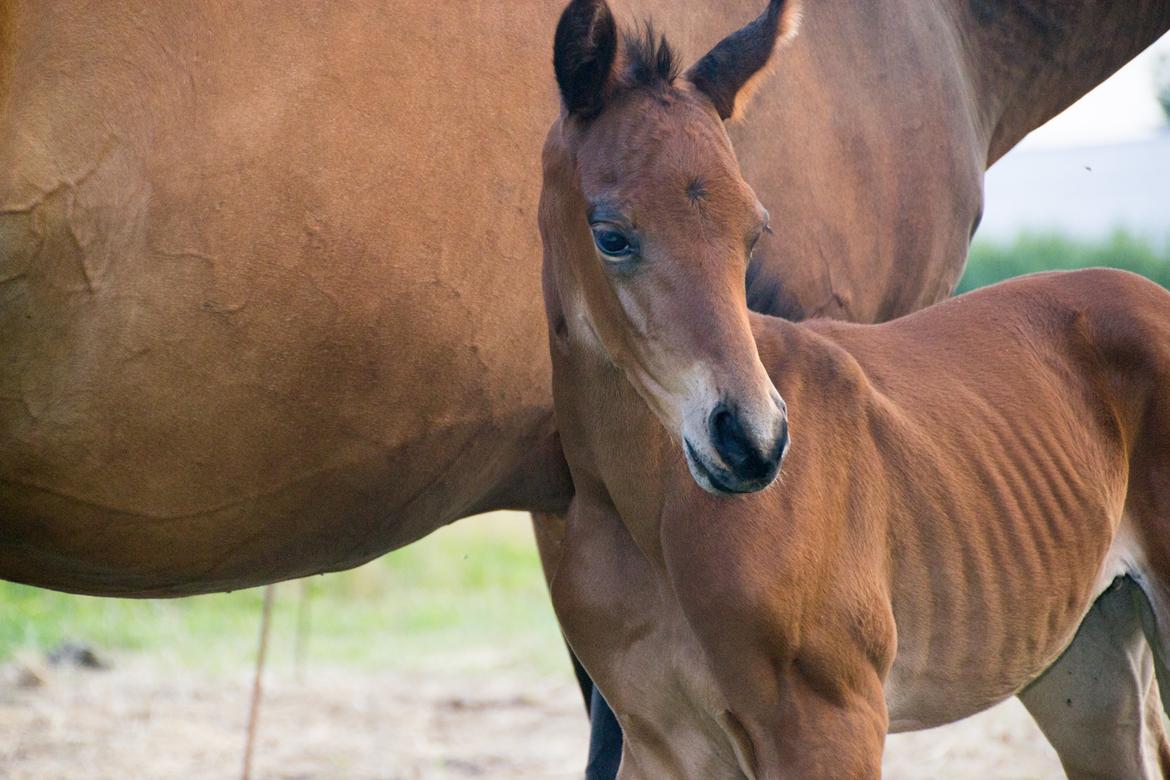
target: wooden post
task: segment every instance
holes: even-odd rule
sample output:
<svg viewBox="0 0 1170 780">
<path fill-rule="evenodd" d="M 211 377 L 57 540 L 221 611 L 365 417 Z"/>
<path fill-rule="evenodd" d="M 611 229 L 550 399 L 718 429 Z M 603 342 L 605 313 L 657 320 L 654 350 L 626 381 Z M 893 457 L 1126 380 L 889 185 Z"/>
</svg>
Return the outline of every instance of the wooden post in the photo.
<svg viewBox="0 0 1170 780">
<path fill-rule="evenodd" d="M 310 578 L 302 578 L 300 582 L 299 598 L 294 649 L 294 674 L 297 682 L 303 682 L 304 661 L 310 626 L 309 602 L 310 598 Z"/>
<path fill-rule="evenodd" d="M 260 705 L 262 694 L 262 677 L 267 654 L 267 648 L 271 622 L 271 616 L 275 595 L 275 585 L 267 585 L 264 590 L 259 637 L 259 643 L 247 725 L 245 747 L 242 772 L 242 780 L 250 780 L 252 760 Z"/>
</svg>

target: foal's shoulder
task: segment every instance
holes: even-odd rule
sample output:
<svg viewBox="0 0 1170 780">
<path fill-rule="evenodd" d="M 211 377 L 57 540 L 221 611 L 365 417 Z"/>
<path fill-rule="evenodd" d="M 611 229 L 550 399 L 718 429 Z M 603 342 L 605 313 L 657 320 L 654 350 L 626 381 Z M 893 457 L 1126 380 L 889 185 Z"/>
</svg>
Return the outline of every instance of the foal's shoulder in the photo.
<svg viewBox="0 0 1170 780">
<path fill-rule="evenodd" d="M 818 392 L 825 394 L 832 392 L 855 392 L 866 384 L 865 373 L 853 354 L 853 336 L 863 338 L 870 326 L 820 319 L 795 323 L 766 316 L 765 322 L 752 324 L 761 361 L 783 395 L 785 385 L 799 383 L 818 388 Z"/>
</svg>

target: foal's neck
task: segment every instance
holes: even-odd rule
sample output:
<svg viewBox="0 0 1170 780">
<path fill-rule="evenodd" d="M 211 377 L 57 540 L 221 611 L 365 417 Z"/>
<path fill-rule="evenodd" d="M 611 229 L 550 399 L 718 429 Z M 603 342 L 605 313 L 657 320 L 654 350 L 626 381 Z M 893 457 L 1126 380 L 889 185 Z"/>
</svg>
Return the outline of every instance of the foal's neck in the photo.
<svg viewBox="0 0 1170 780">
<path fill-rule="evenodd" d="M 616 366 L 579 320 L 565 323 L 561 333 L 553 332 L 554 399 L 562 443 L 571 467 L 578 497 L 609 504 L 619 515 L 645 554 L 654 556 L 661 507 L 666 492 L 690 477 L 679 447 L 618 366 Z"/>
</svg>

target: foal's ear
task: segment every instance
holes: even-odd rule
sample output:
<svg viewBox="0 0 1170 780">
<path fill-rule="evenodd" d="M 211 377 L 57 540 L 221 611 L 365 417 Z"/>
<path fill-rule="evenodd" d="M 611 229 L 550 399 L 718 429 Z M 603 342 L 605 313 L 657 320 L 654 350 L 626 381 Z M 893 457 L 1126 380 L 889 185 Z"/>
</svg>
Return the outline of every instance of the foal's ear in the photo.
<svg viewBox="0 0 1170 780">
<path fill-rule="evenodd" d="M 570 115 L 584 119 L 592 118 L 602 110 L 611 85 L 618 46 L 616 24 L 606 0 L 573 0 L 562 14 L 556 30 L 554 48 L 554 69 L 564 103 Z"/>
<path fill-rule="evenodd" d="M 753 94 L 777 48 L 796 34 L 800 20 L 800 0 L 770 0 L 767 10 L 751 23 L 722 40 L 687 72 L 686 77 L 694 86 L 710 98 L 722 119 L 738 119 Z"/>
</svg>

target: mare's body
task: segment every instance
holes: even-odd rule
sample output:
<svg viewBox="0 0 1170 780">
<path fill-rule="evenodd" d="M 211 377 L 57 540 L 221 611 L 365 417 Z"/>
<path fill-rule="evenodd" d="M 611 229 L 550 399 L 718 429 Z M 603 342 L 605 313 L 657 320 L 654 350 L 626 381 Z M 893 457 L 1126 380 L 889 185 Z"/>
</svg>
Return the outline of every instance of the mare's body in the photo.
<svg viewBox="0 0 1170 780">
<path fill-rule="evenodd" d="M 546 77 L 548 40 L 561 4 L 539 0 L 478 4 L 393 2 L 199 4 L 0 2 L 0 577 L 92 594 L 173 595 L 241 587 L 359 564 L 468 514 L 493 508 L 562 510 L 573 493 L 555 437 L 534 244 L 539 148 L 556 96 Z M 744 168 L 776 212 L 775 227 L 791 238 L 761 248 L 748 290 L 755 307 L 795 317 L 821 315 L 868 321 L 897 316 L 945 297 L 958 277 L 980 207 L 982 170 L 1026 133 L 1119 67 L 1170 25 L 1169 3 L 859 2 L 826 0 L 810 4 L 784 69 L 760 91 L 755 122 L 737 131 Z M 758 2 L 631 2 L 626 11 L 668 24 L 682 48 L 697 53 L 755 11 Z"/>
</svg>

